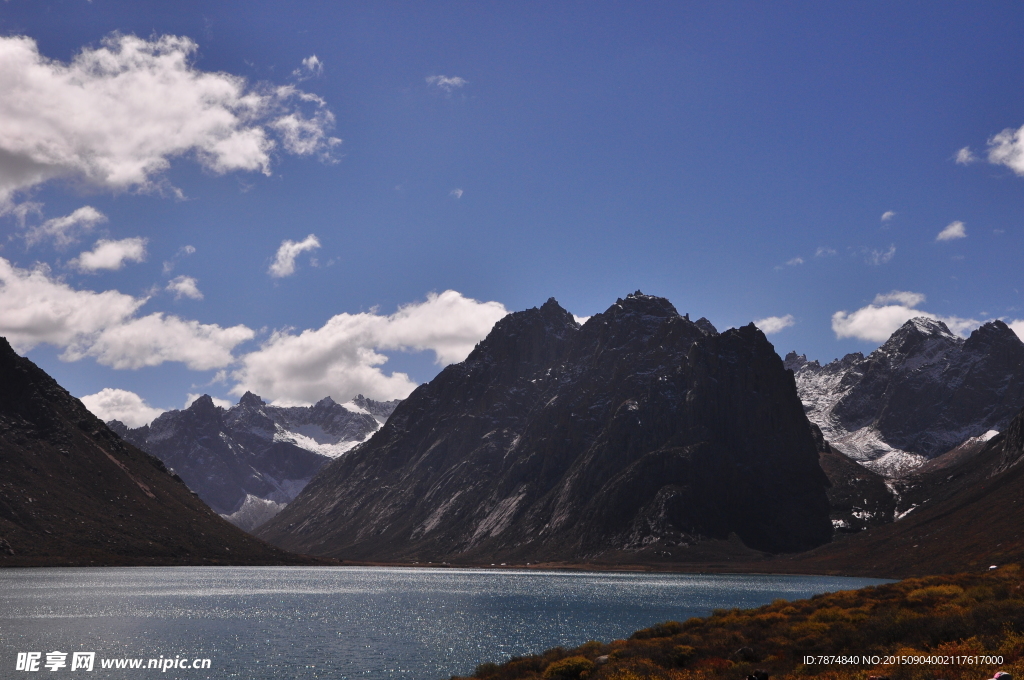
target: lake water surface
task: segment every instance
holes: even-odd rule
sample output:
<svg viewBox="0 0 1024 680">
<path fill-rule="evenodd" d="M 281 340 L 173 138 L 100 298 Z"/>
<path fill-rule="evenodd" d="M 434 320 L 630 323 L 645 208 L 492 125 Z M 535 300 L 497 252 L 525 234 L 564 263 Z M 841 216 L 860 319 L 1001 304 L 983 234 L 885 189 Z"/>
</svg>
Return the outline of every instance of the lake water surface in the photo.
<svg viewBox="0 0 1024 680">
<path fill-rule="evenodd" d="M 0 569 L 0 677 L 169 678 L 241 678 L 255 680 L 303 678 L 440 680 L 455 674 L 470 674 L 478 663 L 541 651 L 554 646 L 575 646 L 591 639 L 610 641 L 657 622 L 709 615 L 714 608 L 756 607 L 779 598 L 794 600 L 825 592 L 857 588 L 885 582 L 877 579 L 806 576 L 654 574 L 453 569 L 257 567 L 170 567 L 166 568 Z M 146 669 L 148 659 L 210 659 L 210 669 Z M 39 673 L 16 672 L 18 653 L 40 652 Z M 95 652 L 94 672 L 71 671 L 73 652 Z M 143 658 L 142 669 L 102 669 L 102 659 Z M 43 665 L 50 651 L 67 652 L 66 666 L 51 672 Z"/>
</svg>

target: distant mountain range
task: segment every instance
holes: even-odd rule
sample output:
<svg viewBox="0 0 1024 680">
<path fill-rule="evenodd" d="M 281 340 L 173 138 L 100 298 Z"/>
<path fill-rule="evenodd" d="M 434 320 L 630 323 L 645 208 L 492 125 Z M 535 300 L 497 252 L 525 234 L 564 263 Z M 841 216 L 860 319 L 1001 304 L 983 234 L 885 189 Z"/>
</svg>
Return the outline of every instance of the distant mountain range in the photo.
<svg viewBox="0 0 1024 680">
<path fill-rule="evenodd" d="M 909 471 L 975 437 L 987 438 L 1004 429 L 1024 405 L 1024 344 L 1006 324 L 997 320 L 982 325 L 965 340 L 952 334 L 941 321 L 917 317 L 905 323 L 885 343 L 866 357 L 856 352 L 823 366 L 791 351 L 785 358 L 785 365 L 794 371 L 798 390 L 809 419 L 818 426 L 833 447 L 885 477 L 894 477 Z"/>
<path fill-rule="evenodd" d="M 312 562 L 257 540 L 222 519 L 188 489 L 161 461 L 121 439 L 33 362 L 16 354 L 5 339 L 0 338 L 0 566 L 195 564 L 307 564 Z"/>
<path fill-rule="evenodd" d="M 356 559 L 416 561 L 587 561 L 625 555 L 634 562 L 680 555 L 799 551 L 827 542 L 832 535 L 825 475 L 819 466 L 815 436 L 806 418 L 792 376 L 763 334 L 752 325 L 719 333 L 706 318 L 691 322 L 666 300 L 636 292 L 581 325 L 555 301 L 504 317 L 463 363 L 451 365 L 400 404 L 381 430 L 365 443 L 324 467 L 287 508 L 258 530 L 256 534 L 291 550 Z"/>
<path fill-rule="evenodd" d="M 342 406 L 327 397 L 310 407 L 279 407 L 267 405 L 259 396 L 247 392 L 234 407 L 227 409 L 216 406 L 208 395 L 201 396 L 186 409 L 165 412 L 147 426 L 131 429 L 116 420 L 107 424 L 123 438 L 161 460 L 176 473 L 211 507 L 242 528 L 250 530 L 261 524 L 292 500 L 326 462 L 343 454 L 378 430 L 399 401 L 379 402 L 360 396 Z"/>
</svg>

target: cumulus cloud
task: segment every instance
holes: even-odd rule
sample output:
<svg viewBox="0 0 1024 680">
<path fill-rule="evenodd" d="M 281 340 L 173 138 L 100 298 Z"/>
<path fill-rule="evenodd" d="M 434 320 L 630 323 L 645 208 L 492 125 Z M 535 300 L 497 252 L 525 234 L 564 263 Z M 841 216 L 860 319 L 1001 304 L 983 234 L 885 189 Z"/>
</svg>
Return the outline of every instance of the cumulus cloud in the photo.
<svg viewBox="0 0 1024 680">
<path fill-rule="evenodd" d="M 466 85 L 469 82 L 459 76 L 449 77 L 442 75 L 433 75 L 426 78 L 427 83 L 445 91 L 449 93 Z"/>
<path fill-rule="evenodd" d="M 893 259 L 896 249 L 895 245 L 890 245 L 889 249 L 884 251 L 876 250 L 865 251 L 865 262 L 870 265 L 877 266 L 888 263 Z"/>
<path fill-rule="evenodd" d="M 24 236 L 28 245 L 33 245 L 45 240 L 52 240 L 57 247 L 62 248 L 78 241 L 82 234 L 92 231 L 96 225 L 107 221 L 106 216 L 91 206 L 83 206 L 68 215 L 48 220 L 27 230 Z"/>
<path fill-rule="evenodd" d="M 149 424 L 162 413 L 162 409 L 151 407 L 138 394 L 126 390 L 111 388 L 105 388 L 95 394 L 83 396 L 81 400 L 88 410 L 103 421 L 118 420 L 131 428 L 137 428 Z"/>
<path fill-rule="evenodd" d="M 955 161 L 957 164 L 966 165 L 970 164 L 978 160 L 969 147 L 965 146 L 957 151 L 955 155 Z"/>
<path fill-rule="evenodd" d="M 275 260 L 267 270 L 271 277 L 282 278 L 295 274 L 295 258 L 303 252 L 310 251 L 320 248 L 321 244 L 315 235 L 311 234 L 298 243 L 288 240 L 283 241 L 276 254 Z"/>
<path fill-rule="evenodd" d="M 302 60 L 301 67 L 293 71 L 292 76 L 300 80 L 303 80 L 322 75 L 323 71 L 323 63 L 315 54 Z"/>
<path fill-rule="evenodd" d="M 385 374 L 380 368 L 388 358 L 379 352 L 386 350 L 433 351 L 438 365 L 462 361 L 507 311 L 501 303 L 477 301 L 450 290 L 439 294 L 430 294 L 424 302 L 402 306 L 394 314 L 384 315 L 374 312 L 335 315 L 322 328 L 306 330 L 296 334 L 289 330 L 276 331 L 259 349 L 241 357 L 241 367 L 231 375 L 236 382 L 230 393 L 238 395 L 250 390 L 278 403 L 293 404 L 312 403 L 328 395 L 340 400 L 362 393 L 377 399 L 405 398 L 417 385 L 404 373 Z"/>
<path fill-rule="evenodd" d="M 1024 320 L 1013 320 L 1006 323 L 1018 336 L 1024 342 Z"/>
<path fill-rule="evenodd" d="M 890 210 L 883 213 L 880 219 L 883 222 L 889 222 L 892 218 L 896 216 L 896 212 Z"/>
<path fill-rule="evenodd" d="M 1016 175 L 1024 175 L 1024 127 L 1016 129 L 1008 128 L 989 139 L 988 162 L 1009 167 Z"/>
<path fill-rule="evenodd" d="M 925 301 L 925 295 L 908 291 L 895 290 L 888 293 L 877 295 L 871 304 L 853 312 L 839 311 L 832 315 L 832 329 L 836 335 L 837 339 L 850 338 L 876 342 L 883 342 L 910 318 L 923 317 L 943 321 L 953 333 L 963 336 L 973 329 L 980 325 L 981 321 L 951 316 L 945 317 L 914 308 Z"/>
<path fill-rule="evenodd" d="M 960 221 L 954 221 L 945 227 L 936 237 L 936 241 L 945 241 L 958 239 L 966 237 L 965 224 Z"/>
<path fill-rule="evenodd" d="M 101 270 L 119 270 L 127 262 L 141 262 L 145 260 L 147 239 L 139 237 L 133 237 L 120 240 L 98 240 L 92 251 L 81 252 L 80 256 L 68 263 L 82 272 L 91 273 Z"/>
<path fill-rule="evenodd" d="M 197 371 L 226 366 L 233 362 L 232 350 L 239 344 L 254 337 L 254 331 L 242 325 L 226 328 L 158 313 L 138 317 L 136 312 L 148 301 L 112 290 L 99 293 L 87 290 L 77 290 L 50 275 L 49 269 L 42 265 L 30 270 L 16 268 L 6 259 L 0 257 L 0 335 L 7 337 L 16 351 L 25 352 L 40 344 L 50 344 L 63 350 L 60 358 L 66 362 L 93 356 L 99 363 L 116 368 L 135 368 L 158 365 L 169 361 L 180 362 Z"/>
<path fill-rule="evenodd" d="M 795 324 L 795 320 L 792 314 L 788 314 L 784 316 L 772 316 L 754 321 L 755 326 L 761 330 L 764 334 L 769 335 L 776 333 Z"/>
<path fill-rule="evenodd" d="M 97 47 L 83 49 L 68 64 L 42 56 L 34 39 L 23 36 L 0 37 L 0 119 L 0 208 L 10 208 L 13 193 L 56 178 L 66 178 L 107 190 L 149 190 L 159 186 L 162 174 L 174 158 L 190 155 L 215 174 L 239 170 L 270 173 L 271 156 L 279 141 L 287 152 L 299 154 L 325 153 L 341 141 L 326 134 L 335 120 L 321 99 L 290 87 L 250 86 L 243 78 L 224 73 L 202 72 L 191 63 L 198 45 L 186 37 L 162 36 L 147 40 L 131 35 L 112 34 Z"/>
<path fill-rule="evenodd" d="M 457 200 L 461 198 L 464 192 L 461 188 L 455 188 L 448 194 Z"/>
<path fill-rule="evenodd" d="M 836 255 L 836 250 L 832 248 L 824 246 L 816 248 L 815 257 L 833 256 Z"/>
<path fill-rule="evenodd" d="M 185 297 L 196 300 L 202 300 L 204 296 L 198 288 L 198 283 L 195 278 L 183 275 L 181 275 L 171 280 L 166 287 L 166 290 L 174 293 L 176 300 Z"/>
</svg>

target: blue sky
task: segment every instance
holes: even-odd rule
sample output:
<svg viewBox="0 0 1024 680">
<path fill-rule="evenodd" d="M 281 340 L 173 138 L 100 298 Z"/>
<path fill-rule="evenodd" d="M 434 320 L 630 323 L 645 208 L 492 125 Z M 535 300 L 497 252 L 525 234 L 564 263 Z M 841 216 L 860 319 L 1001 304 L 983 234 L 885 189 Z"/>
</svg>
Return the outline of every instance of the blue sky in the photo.
<svg viewBox="0 0 1024 680">
<path fill-rule="evenodd" d="M 1024 319 L 1021 274 L 1024 143 L 1015 136 L 1024 123 L 1024 9 L 1018 3 L 477 3 L 143 2 L 8 0 L 0 4 L 0 87 L 20 94 L 0 102 L 0 332 L 77 396 L 106 394 L 86 403 L 107 416 L 120 409 L 139 422 L 202 391 L 233 402 L 244 388 L 284 403 L 351 398 L 357 390 L 382 399 L 400 396 L 467 352 L 501 313 L 539 305 L 552 296 L 579 317 L 594 314 L 635 289 L 669 298 L 681 312 L 707 317 L 721 329 L 758 320 L 781 355 L 792 349 L 823 361 L 876 347 L 898 323 L 920 312 L 941 317 L 963 335 L 988 318 Z M 286 241 L 295 255 L 271 271 Z"/>
</svg>

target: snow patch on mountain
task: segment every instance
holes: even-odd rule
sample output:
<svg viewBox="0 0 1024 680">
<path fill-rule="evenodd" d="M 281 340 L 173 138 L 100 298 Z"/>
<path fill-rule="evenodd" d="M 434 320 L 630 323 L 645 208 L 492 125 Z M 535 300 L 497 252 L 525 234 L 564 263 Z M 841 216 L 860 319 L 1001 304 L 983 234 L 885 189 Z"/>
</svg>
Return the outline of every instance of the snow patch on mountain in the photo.
<svg viewBox="0 0 1024 680">
<path fill-rule="evenodd" d="M 824 438 L 843 453 L 868 468 L 889 478 L 902 475 L 973 438 L 990 439 L 1024 406 L 1024 343 L 1000 320 L 985 323 L 965 340 L 955 335 L 939 320 L 924 318 L 910 319 L 877 349 L 866 357 L 854 352 L 823 366 L 791 351 L 783 362 L 792 372 L 808 419 L 820 427 Z"/>
<path fill-rule="evenodd" d="M 250 533 L 268 521 L 284 508 L 286 504 L 260 498 L 248 493 L 242 505 L 235 513 L 220 515 L 225 519 L 245 531 Z"/>
</svg>

